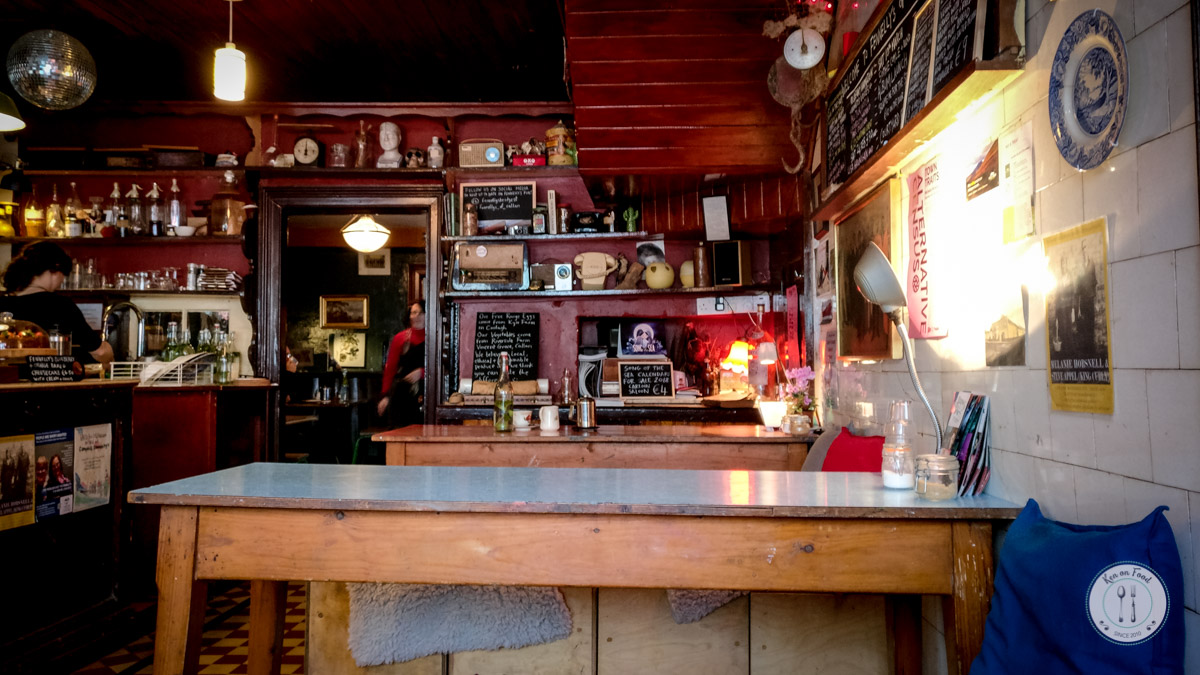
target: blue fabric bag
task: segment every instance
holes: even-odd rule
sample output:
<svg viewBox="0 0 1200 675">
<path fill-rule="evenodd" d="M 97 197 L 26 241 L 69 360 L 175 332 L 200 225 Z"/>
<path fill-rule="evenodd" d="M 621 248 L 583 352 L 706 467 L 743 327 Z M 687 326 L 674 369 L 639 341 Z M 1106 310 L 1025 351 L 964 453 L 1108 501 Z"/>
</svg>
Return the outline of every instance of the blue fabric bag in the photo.
<svg viewBox="0 0 1200 675">
<path fill-rule="evenodd" d="M 981 650 L 970 670 L 971 675 L 1061 674 L 1182 675 L 1184 664 L 1183 582 L 1181 559 L 1162 505 L 1139 522 L 1117 526 L 1083 526 L 1049 520 L 1042 515 L 1037 503 L 1031 499 L 1009 530 L 998 556 L 998 572 Z"/>
</svg>

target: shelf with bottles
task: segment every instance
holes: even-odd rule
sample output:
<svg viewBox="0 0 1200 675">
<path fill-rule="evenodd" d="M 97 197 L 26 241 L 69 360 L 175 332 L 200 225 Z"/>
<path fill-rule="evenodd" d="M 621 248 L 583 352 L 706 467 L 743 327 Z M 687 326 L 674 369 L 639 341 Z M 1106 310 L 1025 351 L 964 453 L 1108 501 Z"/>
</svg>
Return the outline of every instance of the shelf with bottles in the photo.
<svg viewBox="0 0 1200 675">
<path fill-rule="evenodd" d="M 646 239 L 652 237 L 651 233 L 642 231 L 634 232 L 585 232 L 554 234 L 500 235 L 444 236 L 439 239 L 444 242 L 481 242 L 516 241 L 549 242 L 580 240 L 585 241 Z"/>
<path fill-rule="evenodd" d="M 24 174 L 29 177 L 98 177 L 121 176 L 164 176 L 168 178 L 175 176 L 185 177 L 208 176 L 215 176 L 220 177 L 225 171 L 233 171 L 240 174 L 253 167 L 236 166 L 232 167 L 157 167 L 153 168 L 121 167 L 94 169 L 24 169 Z"/>
<path fill-rule="evenodd" d="M 686 296 L 719 296 L 742 295 L 769 292 L 772 288 L 767 284 L 753 284 L 755 285 L 704 287 L 674 287 L 662 289 L 650 289 L 646 288 L 587 290 L 578 289 L 567 291 L 543 290 L 539 291 L 529 290 L 498 291 L 480 290 L 446 290 L 441 293 L 441 297 L 448 299 L 491 298 L 544 298 L 567 299 L 573 298 L 584 299 L 599 297 L 622 297 L 631 296 L 640 298 Z"/>
<path fill-rule="evenodd" d="M 0 237 L 0 243 L 25 244 L 41 241 L 51 241 L 64 247 L 83 246 L 120 246 L 143 245 L 232 245 L 241 246 L 243 242 L 241 235 L 211 236 L 207 235 L 193 236 L 166 236 L 130 235 L 123 237 L 84 236 L 76 237 L 30 237 L 26 236 L 10 237 Z"/>
</svg>

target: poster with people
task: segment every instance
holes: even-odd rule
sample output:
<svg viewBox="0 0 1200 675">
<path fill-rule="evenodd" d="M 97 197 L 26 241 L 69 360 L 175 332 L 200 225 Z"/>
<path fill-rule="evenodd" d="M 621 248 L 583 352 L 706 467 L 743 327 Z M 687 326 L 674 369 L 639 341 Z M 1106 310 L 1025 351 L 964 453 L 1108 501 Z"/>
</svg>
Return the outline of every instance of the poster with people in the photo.
<svg viewBox="0 0 1200 675">
<path fill-rule="evenodd" d="M 1099 218 L 1067 231 L 1044 237 L 1043 246 L 1055 287 L 1045 297 L 1049 387 L 1052 409 L 1057 410 L 1112 415 L 1114 398 L 1112 378 L 1107 267 L 1106 218 Z"/>
<path fill-rule="evenodd" d="M 23 435 L 0 438 L 0 530 L 9 529 L 34 523 L 34 490 L 35 486 L 34 465 L 34 435 Z"/>
<path fill-rule="evenodd" d="M 108 424 L 75 427 L 74 488 L 74 501 L 73 508 L 76 512 L 109 504 L 111 489 L 112 426 Z"/>
<path fill-rule="evenodd" d="M 75 434 L 72 428 L 35 433 L 35 514 L 37 520 L 72 513 L 74 495 L 73 478 Z"/>
</svg>

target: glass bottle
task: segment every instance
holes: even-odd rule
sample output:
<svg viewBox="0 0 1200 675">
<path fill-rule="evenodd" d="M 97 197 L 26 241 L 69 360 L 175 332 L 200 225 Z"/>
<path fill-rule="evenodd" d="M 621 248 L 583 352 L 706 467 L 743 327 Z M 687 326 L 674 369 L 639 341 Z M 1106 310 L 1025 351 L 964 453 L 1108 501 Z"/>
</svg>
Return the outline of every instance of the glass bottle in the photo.
<svg viewBox="0 0 1200 675">
<path fill-rule="evenodd" d="M 910 400 L 895 400 L 890 405 L 890 419 L 885 429 L 885 438 L 882 451 L 882 461 L 881 468 L 884 488 L 913 489 L 915 470 L 912 448 L 908 438 L 908 427 L 910 423 Z"/>
<path fill-rule="evenodd" d="M 104 212 L 101 204 L 104 198 L 100 197 L 94 196 L 89 198 L 91 206 L 88 216 L 89 225 L 85 236 L 91 236 L 93 237 L 100 236 L 104 221 Z"/>
<path fill-rule="evenodd" d="M 494 397 L 493 423 L 495 431 L 511 431 L 513 427 L 513 418 L 515 398 L 514 392 L 510 377 L 509 352 L 501 352 L 499 359 L 500 375 L 495 388 Z"/>
<path fill-rule="evenodd" d="M 165 222 L 164 211 L 160 196 L 160 189 L 156 182 L 153 181 L 151 191 L 147 193 L 148 203 L 148 211 L 147 215 L 148 229 L 148 233 L 152 236 L 165 236 Z"/>
<path fill-rule="evenodd" d="M 439 169 L 443 168 L 444 162 L 444 150 L 440 143 L 439 137 L 433 137 L 430 145 L 427 149 L 428 168 Z"/>
<path fill-rule="evenodd" d="M 568 368 L 564 368 L 563 374 L 561 380 L 561 402 L 563 406 L 570 407 L 578 400 L 578 387 L 575 385 L 574 378 Z"/>
<path fill-rule="evenodd" d="M 52 186 L 52 198 L 50 203 L 47 208 L 46 217 L 46 236 L 51 237 L 61 237 L 65 236 L 65 231 L 63 223 L 63 214 L 62 207 L 58 199 L 57 188 L 57 183 Z"/>
<path fill-rule="evenodd" d="M 232 345 L 229 337 L 221 333 L 217 333 L 221 336 L 221 340 L 217 347 L 217 355 L 215 363 L 214 376 L 214 381 L 219 384 L 230 384 L 236 379 L 234 375 L 233 362 L 234 354 Z"/>
<path fill-rule="evenodd" d="M 30 195 L 25 207 L 24 214 L 24 236 L 31 237 L 42 237 L 46 235 L 45 228 L 46 223 L 45 218 L 45 212 L 37 197 L 36 184 L 32 186 Z"/>
<path fill-rule="evenodd" d="M 139 193 L 141 189 L 138 185 L 134 184 L 126 195 L 127 199 L 126 203 L 130 232 L 127 234 L 145 234 L 147 230 L 147 221 L 146 214 L 142 200 Z"/>
<path fill-rule="evenodd" d="M 214 344 L 212 334 L 209 328 L 205 327 L 200 329 L 198 336 L 197 350 L 200 352 L 213 353 L 218 353 L 217 345 Z"/>
<path fill-rule="evenodd" d="M 182 226 L 186 225 L 186 220 L 182 201 L 180 197 L 180 190 L 177 183 L 177 179 L 172 178 L 171 195 L 167 209 L 167 235 L 176 235 L 176 228 Z"/>
<path fill-rule="evenodd" d="M 160 359 L 164 361 L 173 361 L 179 354 L 179 331 L 177 322 L 172 321 L 168 323 L 166 342 L 160 355 Z"/>
<path fill-rule="evenodd" d="M 83 236 L 83 222 L 79 216 L 82 209 L 81 201 L 78 195 L 75 182 L 70 182 L 70 192 L 64 206 L 65 237 L 78 237 Z"/>
<path fill-rule="evenodd" d="M 191 337 L 190 328 L 184 327 L 180 331 L 179 352 L 180 355 L 191 355 L 196 353 L 196 349 L 191 342 Z"/>
</svg>

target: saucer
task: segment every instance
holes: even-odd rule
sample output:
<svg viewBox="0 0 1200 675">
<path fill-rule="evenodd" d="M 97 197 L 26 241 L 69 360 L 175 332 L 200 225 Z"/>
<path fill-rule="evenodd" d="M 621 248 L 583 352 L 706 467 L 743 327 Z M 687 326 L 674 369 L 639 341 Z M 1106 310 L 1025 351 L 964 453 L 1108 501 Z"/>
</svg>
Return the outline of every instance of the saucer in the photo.
<svg viewBox="0 0 1200 675">
<path fill-rule="evenodd" d="M 1125 47 L 1120 31 L 1111 16 L 1099 9 L 1087 11 L 1077 17 L 1067 29 L 1057 49 L 1051 71 L 1048 102 L 1051 132 L 1060 153 L 1069 164 L 1081 170 L 1093 168 L 1103 162 L 1116 144 L 1122 127 L 1128 95 L 1129 82 Z"/>
</svg>

